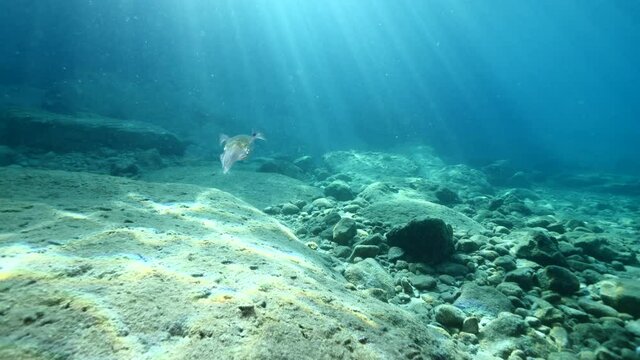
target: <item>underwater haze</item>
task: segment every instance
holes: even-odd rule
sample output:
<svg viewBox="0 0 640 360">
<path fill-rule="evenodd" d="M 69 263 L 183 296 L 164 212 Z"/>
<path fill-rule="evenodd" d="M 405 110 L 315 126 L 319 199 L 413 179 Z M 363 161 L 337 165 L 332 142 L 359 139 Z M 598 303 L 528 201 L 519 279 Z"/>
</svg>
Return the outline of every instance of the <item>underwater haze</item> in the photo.
<svg viewBox="0 0 640 360">
<path fill-rule="evenodd" d="M 0 360 L 317 360 L 640 360 L 640 25 L 640 0 L 0 0 Z"/>
<path fill-rule="evenodd" d="M 191 138 L 210 153 L 220 132 L 249 132 L 253 127 L 269 135 L 272 150 L 318 152 L 334 149 L 382 149 L 419 142 L 433 147 L 450 160 L 483 165 L 497 159 L 508 159 L 521 167 L 553 172 L 572 169 L 637 173 L 640 167 L 636 142 L 640 133 L 640 99 L 636 88 L 639 82 L 640 4 L 634 1 L 540 1 L 532 2 L 494 1 L 258 1 L 87 1 L 2 1 L 0 19 L 4 25 L 0 35 L 0 85 L 34 87 L 46 93 L 30 99 L 15 99 L 21 95 L 6 95 L 3 102 L 42 101 L 45 107 L 57 112 L 85 111 L 116 117 L 155 122 Z"/>
</svg>

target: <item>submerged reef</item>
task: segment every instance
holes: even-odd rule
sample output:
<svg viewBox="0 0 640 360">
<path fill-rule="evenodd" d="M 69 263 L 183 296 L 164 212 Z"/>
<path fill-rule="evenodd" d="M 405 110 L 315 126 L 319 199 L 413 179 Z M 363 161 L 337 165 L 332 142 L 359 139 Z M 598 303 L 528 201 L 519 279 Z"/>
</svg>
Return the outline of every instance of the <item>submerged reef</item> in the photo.
<svg viewBox="0 0 640 360">
<path fill-rule="evenodd" d="M 346 151 L 329 152 L 321 158 L 256 157 L 223 176 L 218 162 L 181 157 L 180 144 L 162 152 L 153 145 L 117 148 L 103 142 L 98 149 L 34 151 L 42 142 L 16 145 L 5 141 L 0 153 L 0 358 L 122 359 L 145 358 L 198 359 L 205 358 L 262 359 L 637 359 L 640 344 L 639 223 L 634 180 L 599 176 L 575 186 L 576 176 L 539 176 L 510 169 L 500 162 L 483 169 L 447 164 L 424 146 L 389 153 Z M 130 159 L 137 170 L 128 169 L 122 159 Z M 115 158 L 123 167 L 114 171 Z"/>
</svg>

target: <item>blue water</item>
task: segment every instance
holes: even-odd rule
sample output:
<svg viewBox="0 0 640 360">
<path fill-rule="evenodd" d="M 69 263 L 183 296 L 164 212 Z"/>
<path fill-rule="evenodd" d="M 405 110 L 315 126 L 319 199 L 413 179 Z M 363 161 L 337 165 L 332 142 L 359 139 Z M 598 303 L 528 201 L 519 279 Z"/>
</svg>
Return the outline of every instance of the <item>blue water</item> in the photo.
<svg viewBox="0 0 640 360">
<path fill-rule="evenodd" d="M 218 132 L 237 133 L 258 129 L 269 137 L 268 151 L 292 155 L 317 154 L 336 149 L 388 149 L 407 144 L 428 144 L 450 161 L 482 165 L 497 159 L 509 159 L 519 166 L 554 172 L 565 170 L 640 172 L 637 141 L 640 136 L 640 69 L 640 2 L 627 0 L 590 1 L 568 0 L 511 1 L 507 0 L 376 1 L 242 0 L 41 1 L 1 0 L 0 9 L 0 85 L 4 92 L 2 103 L 41 106 L 52 111 L 72 113 L 82 111 L 157 123 L 194 141 L 196 151 L 213 156 Z"/>
</svg>

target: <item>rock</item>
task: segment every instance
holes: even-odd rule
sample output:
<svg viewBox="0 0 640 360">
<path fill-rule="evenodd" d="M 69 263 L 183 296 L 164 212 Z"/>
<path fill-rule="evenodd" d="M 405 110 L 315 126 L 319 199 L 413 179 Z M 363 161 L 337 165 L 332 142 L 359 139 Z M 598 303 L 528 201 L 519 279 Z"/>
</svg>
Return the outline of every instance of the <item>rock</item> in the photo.
<svg viewBox="0 0 640 360">
<path fill-rule="evenodd" d="M 604 303 L 616 309 L 617 311 L 630 314 L 635 317 L 640 317 L 640 282 L 636 279 L 621 279 L 614 279 L 601 281 L 597 285 L 599 289 L 600 295 Z"/>
<path fill-rule="evenodd" d="M 464 319 L 462 326 L 462 331 L 467 333 L 476 334 L 476 336 L 479 332 L 479 321 L 477 317 L 468 317 Z"/>
<path fill-rule="evenodd" d="M 516 249 L 516 256 L 534 261 L 541 265 L 552 265 L 567 266 L 567 261 L 560 251 L 557 244 L 557 240 L 540 231 L 533 231 L 528 241 Z"/>
<path fill-rule="evenodd" d="M 569 318 L 574 319 L 580 322 L 584 322 L 589 321 L 589 316 L 590 315 L 585 312 L 572 307 L 565 305 L 561 304 L 557 306 L 557 307 L 566 314 Z"/>
<path fill-rule="evenodd" d="M 351 218 L 342 218 L 333 228 L 333 241 L 343 245 L 348 245 L 351 240 L 357 233 L 356 221 Z"/>
<path fill-rule="evenodd" d="M 584 311 L 598 318 L 603 317 L 618 317 L 619 315 L 618 311 L 611 307 L 602 303 L 587 299 L 579 299 L 578 304 Z"/>
<path fill-rule="evenodd" d="M 417 261 L 421 261 L 432 264 L 441 262 L 446 259 L 452 254 L 454 249 L 452 228 L 440 219 L 432 218 L 413 219 L 406 225 L 393 228 L 386 236 L 389 245 L 401 247 L 405 250 L 406 254 Z"/>
<path fill-rule="evenodd" d="M 376 233 L 369 236 L 365 239 L 359 242 L 358 241 L 358 245 L 374 245 L 378 246 L 382 245 L 385 241 L 384 236 L 380 234 Z"/>
<path fill-rule="evenodd" d="M 285 215 L 293 215 L 299 213 L 300 211 L 299 207 L 291 203 L 284 203 L 281 209 L 281 213 Z"/>
<path fill-rule="evenodd" d="M 325 196 L 330 196 L 334 198 L 339 201 L 347 201 L 353 199 L 354 195 L 351 188 L 345 181 L 339 180 L 335 180 L 325 187 L 324 192 Z"/>
<path fill-rule="evenodd" d="M 310 172 L 313 170 L 314 166 L 314 161 L 312 157 L 307 155 L 294 159 L 293 164 L 296 166 L 306 172 Z"/>
<path fill-rule="evenodd" d="M 636 320 L 627 322 L 625 326 L 625 329 L 637 337 L 640 338 L 640 318 Z"/>
<path fill-rule="evenodd" d="M 533 269 L 528 267 L 521 267 L 507 273 L 504 280 L 506 282 L 513 282 L 518 284 L 522 289 L 527 290 L 531 289 L 533 285 L 534 274 L 535 274 Z"/>
<path fill-rule="evenodd" d="M 485 232 L 486 230 L 482 225 L 463 214 L 445 206 L 427 201 L 395 194 L 374 203 L 362 209 L 359 213 L 362 217 L 366 218 L 372 221 L 378 221 L 392 226 L 396 226 L 404 224 L 418 218 L 422 218 L 426 213 L 432 218 L 437 218 L 441 219 L 452 226 L 459 232 L 466 232 L 470 234 L 476 234 Z"/>
<path fill-rule="evenodd" d="M 569 335 L 566 329 L 560 326 L 553 326 L 550 331 L 549 336 L 553 341 L 558 349 L 566 349 L 570 347 Z"/>
<path fill-rule="evenodd" d="M 496 316 L 501 312 L 508 312 L 512 310 L 513 306 L 510 300 L 503 294 L 493 287 L 489 286 L 479 286 L 474 283 L 468 283 L 462 286 L 460 296 L 454 301 L 453 305 L 456 306 L 469 314 L 483 316 Z"/>
<path fill-rule="evenodd" d="M 405 254 L 405 252 L 402 248 L 394 246 L 393 246 L 389 248 L 388 252 L 387 257 L 389 261 L 395 261 L 402 258 Z"/>
<path fill-rule="evenodd" d="M 500 256 L 494 260 L 494 264 L 499 267 L 500 267 L 506 271 L 511 271 L 516 269 L 517 268 L 515 260 L 513 256 L 509 255 L 502 255 L 504 256 Z"/>
<path fill-rule="evenodd" d="M 469 268 L 466 266 L 458 263 L 448 262 L 444 262 L 437 265 L 436 269 L 438 273 L 450 275 L 456 277 L 462 277 L 469 273 Z"/>
<path fill-rule="evenodd" d="M 351 248 L 347 246 L 338 245 L 332 251 L 335 256 L 339 258 L 344 259 L 348 258 L 352 252 Z"/>
<path fill-rule="evenodd" d="M 182 155 L 188 144 L 166 130 L 148 123 L 129 120 L 108 118 L 96 115 L 84 114 L 80 116 L 71 116 L 53 113 L 32 109 L 9 109 L 0 114 L 0 127 L 5 128 L 0 134 L 0 143 L 12 147 L 22 146 L 60 153 L 94 151 L 102 147 L 120 150 L 137 150 L 156 149 L 163 155 Z"/>
<path fill-rule="evenodd" d="M 502 293 L 507 296 L 512 296 L 518 298 L 523 298 L 524 296 L 524 292 L 517 283 L 511 282 L 505 282 L 498 284 L 496 288 Z"/>
<path fill-rule="evenodd" d="M 562 295 L 570 295 L 576 292 L 580 289 L 580 282 L 576 275 L 575 275 L 569 270 L 563 267 L 551 265 L 537 272 L 536 277 L 540 286 L 544 289 L 552 290 Z"/>
<path fill-rule="evenodd" d="M 437 281 L 434 277 L 427 275 L 415 275 L 410 278 L 411 282 L 416 289 L 424 291 L 427 290 L 433 290 L 437 285 Z"/>
<path fill-rule="evenodd" d="M 334 202 L 326 198 L 319 198 L 312 201 L 312 205 L 314 208 L 321 209 L 328 209 L 333 207 L 334 206 Z"/>
<path fill-rule="evenodd" d="M 417 175 L 418 167 L 414 162 L 402 156 L 393 154 L 372 152 L 340 151 L 326 153 L 323 158 L 325 164 L 333 173 L 340 172 L 346 173 L 353 172 L 369 178 L 378 178 L 382 176 L 404 177 L 408 177 Z"/>
<path fill-rule="evenodd" d="M 444 304 L 438 306 L 434 309 L 435 313 L 435 320 L 446 327 L 460 328 L 462 325 L 465 318 L 465 313 L 460 309 L 452 305 Z"/>
<path fill-rule="evenodd" d="M 359 288 L 365 289 L 378 288 L 384 290 L 388 300 L 395 295 L 395 288 L 393 279 L 389 273 L 372 258 L 368 258 L 355 264 L 351 264 L 346 268 L 344 276 L 346 280 L 357 286 Z"/>
<path fill-rule="evenodd" d="M 612 236 L 607 237 L 603 234 L 580 234 L 579 238 L 573 241 L 573 245 L 583 250 L 587 254 L 599 260 L 606 262 L 620 261 L 624 264 L 633 264 L 637 262 L 635 253 L 619 241 L 619 240 Z"/>
<path fill-rule="evenodd" d="M 453 204 L 460 203 L 460 198 L 459 198 L 457 193 L 448 188 L 440 187 L 434 193 L 439 203 L 443 204 L 444 205 L 449 205 Z"/>
<path fill-rule="evenodd" d="M 359 257 L 364 259 L 365 258 L 370 258 L 374 257 L 379 253 L 380 249 L 378 246 L 374 245 L 356 245 L 348 260 L 352 261 L 354 258 Z"/>
<path fill-rule="evenodd" d="M 467 253 L 471 253 L 476 251 L 479 250 L 482 244 L 478 240 L 470 238 L 466 238 L 462 239 L 459 239 L 456 244 L 456 250 L 459 251 Z"/>
<path fill-rule="evenodd" d="M 275 173 L 279 174 L 296 179 L 302 180 L 306 178 L 307 176 L 304 171 L 289 161 L 281 159 L 268 159 L 259 166 L 257 170 L 258 172 L 269 173 Z"/>
<path fill-rule="evenodd" d="M 373 182 L 364 188 L 357 196 L 369 202 L 376 202 L 386 198 L 390 195 L 398 192 L 398 190 L 388 184 L 380 182 Z"/>
<path fill-rule="evenodd" d="M 523 335 L 526 331 L 526 325 L 524 321 L 520 316 L 505 312 L 500 312 L 497 318 L 496 318 L 483 327 L 481 334 L 483 338 L 494 341 L 510 337 L 517 337 Z"/>
</svg>

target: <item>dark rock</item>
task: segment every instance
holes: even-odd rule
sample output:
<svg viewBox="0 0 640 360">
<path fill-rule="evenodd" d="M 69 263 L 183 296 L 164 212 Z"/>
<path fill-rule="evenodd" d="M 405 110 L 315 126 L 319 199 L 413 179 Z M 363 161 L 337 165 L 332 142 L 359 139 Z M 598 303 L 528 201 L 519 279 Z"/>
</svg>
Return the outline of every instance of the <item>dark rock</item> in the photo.
<svg viewBox="0 0 640 360">
<path fill-rule="evenodd" d="M 435 320 L 439 323 L 447 327 L 457 328 L 461 327 L 465 318 L 465 313 L 460 309 L 452 305 L 445 304 L 437 306 L 434 310 L 435 314 Z"/>
<path fill-rule="evenodd" d="M 508 312 L 514 309 L 509 299 L 499 291 L 493 287 L 489 286 L 479 286 L 474 283 L 468 283 L 462 286 L 460 295 L 453 304 L 463 310 L 467 313 L 475 315 L 488 316 L 496 316 L 501 312 L 506 311 Z"/>
<path fill-rule="evenodd" d="M 363 258 L 369 258 L 374 257 L 379 253 L 380 249 L 378 246 L 374 245 L 356 245 L 354 248 L 352 253 L 349 258 L 350 261 L 357 257 Z"/>
<path fill-rule="evenodd" d="M 461 331 L 469 333 L 478 335 L 479 331 L 479 319 L 476 317 L 471 316 L 473 317 L 468 317 L 464 319 Z"/>
<path fill-rule="evenodd" d="M 348 245 L 351 240 L 357 233 L 357 229 L 355 220 L 348 218 L 343 218 L 333 227 L 333 241 L 343 245 Z"/>
<path fill-rule="evenodd" d="M 456 277 L 460 277 L 464 276 L 469 272 L 469 268 L 466 266 L 461 264 L 450 262 L 444 262 L 437 265 L 436 271 L 440 273 L 450 275 Z"/>
<path fill-rule="evenodd" d="M 345 181 L 339 180 L 335 180 L 325 187 L 324 192 L 325 195 L 334 197 L 337 201 L 344 201 L 351 200 L 355 197 L 351 188 Z"/>
<path fill-rule="evenodd" d="M 620 312 L 631 314 L 635 317 L 640 317 L 640 282 L 636 279 L 619 279 L 604 280 L 597 284 L 599 288 L 601 297 L 604 303 L 612 307 Z"/>
<path fill-rule="evenodd" d="M 559 266 L 552 265 L 540 270 L 536 275 L 538 282 L 543 289 L 551 290 L 563 295 L 570 295 L 576 292 L 580 289 L 580 282 L 576 275 L 567 269 Z"/>
<path fill-rule="evenodd" d="M 438 202 L 444 205 L 456 204 L 461 202 L 459 197 L 457 193 L 447 188 L 441 187 L 440 188 L 436 190 L 434 194 L 437 198 Z"/>
<path fill-rule="evenodd" d="M 411 282 L 416 289 L 425 291 L 426 290 L 433 290 L 437 285 L 437 281 L 434 277 L 427 275 L 415 275 L 410 278 Z"/>
<path fill-rule="evenodd" d="M 453 231 L 451 226 L 446 224 L 443 220 L 434 218 L 424 218 L 420 219 L 415 219 L 403 226 L 395 227 L 386 235 L 389 245 L 402 247 L 409 256 L 417 261 L 422 261 L 433 264 L 441 262 L 448 258 L 452 254 L 454 249 L 453 238 Z"/>
<path fill-rule="evenodd" d="M 359 242 L 358 245 L 374 245 L 378 246 L 382 245 L 385 241 L 384 236 L 380 234 L 376 233 L 367 237 L 367 238 Z"/>
<path fill-rule="evenodd" d="M 333 249 L 333 253 L 336 257 L 341 258 L 345 258 L 349 257 L 352 251 L 350 247 L 346 246 L 339 246 L 341 245 L 337 246 Z"/>
<path fill-rule="evenodd" d="M 5 129 L 0 134 L 0 143 L 12 147 L 22 146 L 61 153 L 94 151 L 99 148 L 104 147 L 119 150 L 157 149 L 163 155 L 182 155 L 186 149 L 187 143 L 181 140 L 175 135 L 163 129 L 148 123 L 127 120 L 102 117 L 95 115 L 85 115 L 78 117 L 64 115 L 37 110 L 23 109 L 10 109 L 0 114 L 0 126 Z"/>
<path fill-rule="evenodd" d="M 516 251 L 516 256 L 534 261 L 542 265 L 552 265 L 567 266 L 567 261 L 560 251 L 557 244 L 557 240 L 540 231 L 534 231 L 527 243 L 519 247 Z"/>
<path fill-rule="evenodd" d="M 522 268 L 518 268 L 506 274 L 504 281 L 517 283 L 519 286 L 525 290 L 529 290 L 533 285 L 534 274 L 535 274 L 533 269 L 528 267 L 524 267 Z"/>
</svg>

